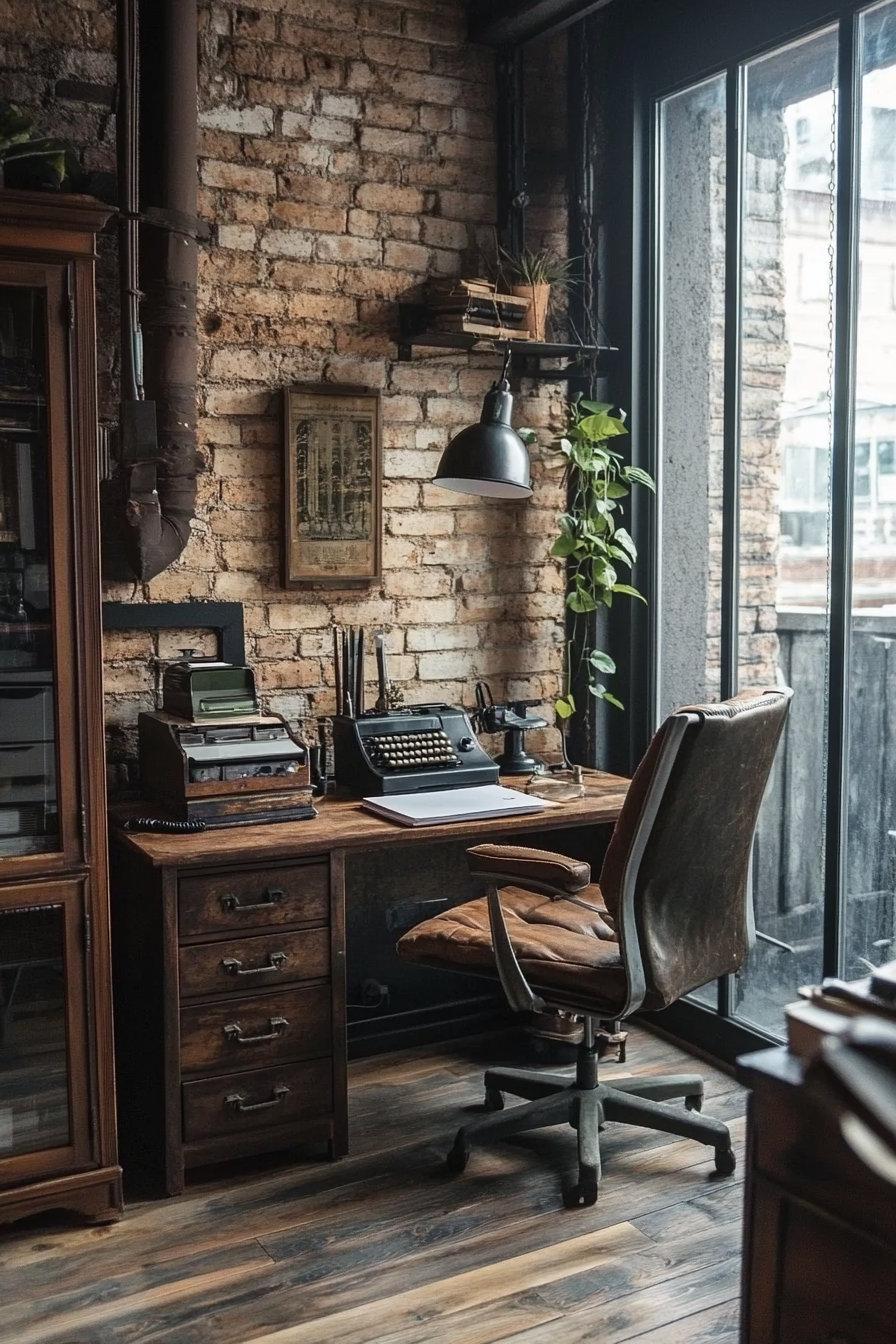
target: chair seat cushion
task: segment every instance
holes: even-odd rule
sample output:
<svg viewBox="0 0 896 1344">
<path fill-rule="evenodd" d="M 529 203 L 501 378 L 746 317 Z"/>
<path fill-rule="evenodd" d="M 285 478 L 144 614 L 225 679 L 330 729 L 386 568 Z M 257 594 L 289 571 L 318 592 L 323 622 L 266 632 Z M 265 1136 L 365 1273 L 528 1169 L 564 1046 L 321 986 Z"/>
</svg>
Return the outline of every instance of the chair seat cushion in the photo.
<svg viewBox="0 0 896 1344">
<path fill-rule="evenodd" d="M 626 980 L 618 943 L 608 921 L 599 885 L 590 883 L 574 900 L 555 899 L 511 886 L 501 888 L 501 900 L 508 931 L 520 966 L 533 988 L 561 1006 L 585 1006 L 606 1005 L 608 1015 L 626 999 Z M 399 940 L 397 950 L 402 959 L 449 970 L 496 975 L 487 902 L 483 897 L 453 908 L 414 927 Z"/>
</svg>

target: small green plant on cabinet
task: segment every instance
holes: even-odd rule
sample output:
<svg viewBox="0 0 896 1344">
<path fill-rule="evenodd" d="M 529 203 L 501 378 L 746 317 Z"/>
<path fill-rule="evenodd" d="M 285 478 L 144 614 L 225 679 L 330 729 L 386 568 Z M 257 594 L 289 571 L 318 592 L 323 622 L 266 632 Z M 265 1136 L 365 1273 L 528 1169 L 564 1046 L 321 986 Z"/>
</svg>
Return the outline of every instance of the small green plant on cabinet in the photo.
<svg viewBox="0 0 896 1344">
<path fill-rule="evenodd" d="M 32 137 L 33 118 L 11 102 L 0 100 L 0 185 L 27 189 L 59 188 L 64 182 L 76 179 L 80 171 L 79 161 L 71 147 L 53 138 Z"/>
<path fill-rule="evenodd" d="M 631 570 L 638 554 L 630 533 L 620 525 L 624 501 L 635 484 L 655 490 L 653 479 L 646 471 L 626 464 L 622 456 L 609 445 L 616 438 L 627 433 L 622 412 L 614 417 L 612 405 L 577 399 L 570 403 L 566 428 L 550 442 L 550 449 L 561 461 L 570 504 L 559 520 L 560 532 L 551 549 L 551 555 L 567 561 L 568 575 L 566 603 L 573 616 L 571 637 L 565 650 L 563 694 L 555 701 L 555 710 L 561 721 L 568 721 L 577 710 L 573 692 L 573 649 L 578 646 L 587 669 L 589 694 L 622 710 L 623 705 L 600 679 L 616 672 L 615 661 L 602 649 L 588 649 L 581 626 L 601 607 L 610 608 L 618 595 L 645 601 L 640 591 L 619 578 L 620 569 Z M 519 431 L 525 442 L 530 443 L 537 437 L 532 430 Z"/>
</svg>

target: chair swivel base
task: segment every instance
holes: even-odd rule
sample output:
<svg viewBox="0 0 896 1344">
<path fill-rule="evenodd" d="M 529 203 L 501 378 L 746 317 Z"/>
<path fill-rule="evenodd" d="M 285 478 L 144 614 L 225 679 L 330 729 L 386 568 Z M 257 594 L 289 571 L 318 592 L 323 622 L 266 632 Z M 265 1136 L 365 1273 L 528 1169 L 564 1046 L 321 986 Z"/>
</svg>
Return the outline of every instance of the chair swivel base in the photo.
<svg viewBox="0 0 896 1344">
<path fill-rule="evenodd" d="M 473 1144 L 493 1142 L 518 1133 L 567 1122 L 577 1131 L 578 1181 L 563 1189 L 563 1201 L 567 1209 L 596 1203 L 601 1175 L 599 1131 L 606 1121 L 618 1121 L 690 1138 L 714 1148 L 716 1171 L 723 1175 L 732 1175 L 736 1164 L 728 1128 L 722 1122 L 694 1113 L 701 1111 L 704 1085 L 700 1074 L 620 1079 L 613 1085 L 597 1083 L 581 1086 L 564 1074 L 528 1070 L 494 1069 L 485 1073 L 486 1108 L 493 1113 L 461 1127 L 446 1161 L 450 1172 L 464 1171 Z M 503 1092 L 527 1099 L 526 1103 L 503 1113 Z M 661 1103 L 683 1097 L 686 1111 L 675 1110 Z"/>
</svg>

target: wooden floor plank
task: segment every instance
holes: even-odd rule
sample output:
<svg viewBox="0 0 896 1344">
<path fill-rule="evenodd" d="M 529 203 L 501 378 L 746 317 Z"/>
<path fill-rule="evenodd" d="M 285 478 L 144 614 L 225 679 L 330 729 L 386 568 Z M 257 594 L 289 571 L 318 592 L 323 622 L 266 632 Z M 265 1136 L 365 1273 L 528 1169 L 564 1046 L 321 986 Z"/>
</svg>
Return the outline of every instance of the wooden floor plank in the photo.
<svg viewBox="0 0 896 1344">
<path fill-rule="evenodd" d="M 497 1061 L 524 1062 L 503 1037 L 484 1038 L 361 1061 L 350 1068 L 351 1155 L 339 1163 L 307 1162 L 264 1171 L 248 1163 L 193 1177 L 183 1198 L 130 1204 L 122 1223 L 104 1228 L 12 1227 L 0 1236 L 0 1338 L 30 1344 L 244 1344 L 265 1338 L 373 1341 L 390 1344 L 493 1344 L 505 1340 L 558 1344 L 579 1339 L 580 1316 L 616 1322 L 613 1304 L 638 1334 L 651 1344 L 683 1344 L 687 1333 L 661 1337 L 654 1332 L 691 1319 L 707 1341 L 730 1333 L 722 1287 L 726 1265 L 737 1263 L 742 1192 L 737 1179 L 714 1180 L 711 1149 L 673 1136 L 611 1124 L 603 1133 L 604 1177 L 598 1205 L 571 1213 L 561 1209 L 560 1179 L 575 1167 L 575 1139 L 566 1126 L 548 1129 L 476 1151 L 462 1177 L 448 1178 L 443 1159 L 455 1125 L 481 1108 L 483 1067 Z M 636 1028 L 631 1033 L 629 1061 L 603 1067 L 602 1077 L 696 1071 L 706 1077 L 707 1112 L 729 1122 L 737 1149 L 742 1148 L 744 1095 L 732 1079 Z M 605 1247 L 595 1262 L 558 1251 L 569 1244 Z M 663 1317 L 658 1305 L 665 1292 L 675 1308 Z M 632 1238 L 614 1253 L 606 1240 Z"/>
<path fill-rule="evenodd" d="M 691 1321 L 701 1313 L 714 1309 L 730 1309 L 737 1302 L 739 1290 L 739 1261 L 728 1260 L 665 1280 L 646 1289 L 596 1305 L 590 1303 L 581 1309 L 541 1326 L 537 1326 L 511 1338 L 513 1344 L 597 1344 L 624 1344 L 636 1340 L 641 1344 L 659 1329 L 670 1331 L 680 1323 L 679 1333 L 668 1333 L 668 1341 L 692 1344 Z M 440 1344 L 448 1343 L 440 1334 Z"/>
<path fill-rule="evenodd" d="M 510 1257 L 495 1264 L 451 1276 L 412 1290 L 331 1314 L 323 1324 L 329 1339 L 338 1339 L 341 1344 L 367 1344 L 406 1322 L 415 1322 L 424 1311 L 435 1330 L 442 1316 L 505 1297 L 511 1289 L 518 1293 L 614 1259 L 648 1243 L 648 1239 L 634 1230 L 627 1222 L 592 1233 L 559 1241 L 539 1251 Z M 244 1344 L 320 1344 L 322 1322 L 318 1319 L 287 1329 L 254 1337 Z"/>
<path fill-rule="evenodd" d="M 739 1255 L 740 1227 L 735 1224 L 721 1238 L 718 1231 L 701 1233 L 679 1243 L 674 1254 L 663 1253 L 659 1248 L 642 1248 L 579 1273 L 563 1277 L 524 1294 L 449 1315 L 439 1320 L 438 1338 L 441 1344 L 487 1344 L 513 1337 L 536 1325 L 559 1320 L 573 1311 L 579 1312 L 598 1304 L 620 1299 L 682 1273 L 688 1273 Z M 432 1338 L 428 1319 L 378 1338 L 378 1344 L 429 1344 Z M 544 1320 L 531 1319 L 540 1312 L 544 1313 Z"/>
</svg>

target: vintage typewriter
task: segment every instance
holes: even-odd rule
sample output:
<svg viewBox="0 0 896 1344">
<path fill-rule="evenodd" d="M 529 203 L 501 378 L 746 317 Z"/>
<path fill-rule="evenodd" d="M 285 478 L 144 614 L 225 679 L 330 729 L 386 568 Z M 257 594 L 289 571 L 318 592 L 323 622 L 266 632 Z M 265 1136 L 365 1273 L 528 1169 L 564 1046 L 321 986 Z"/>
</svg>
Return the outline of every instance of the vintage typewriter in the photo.
<svg viewBox="0 0 896 1344">
<path fill-rule="evenodd" d="M 209 828 L 310 818 L 317 815 L 311 803 L 308 749 L 279 715 L 260 712 L 252 669 L 219 662 L 193 659 L 192 650 L 184 650 L 184 658 L 164 671 L 162 712 L 140 713 L 138 723 L 141 784 L 145 794 L 176 822 L 202 822 Z"/>
<path fill-rule="evenodd" d="M 357 718 L 341 715 L 332 720 L 335 781 L 360 796 L 389 795 L 497 783 L 499 769 L 478 743 L 466 711 L 443 704 L 431 704 L 384 712 L 370 711 Z"/>
</svg>

